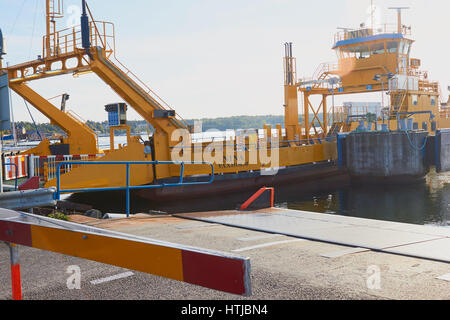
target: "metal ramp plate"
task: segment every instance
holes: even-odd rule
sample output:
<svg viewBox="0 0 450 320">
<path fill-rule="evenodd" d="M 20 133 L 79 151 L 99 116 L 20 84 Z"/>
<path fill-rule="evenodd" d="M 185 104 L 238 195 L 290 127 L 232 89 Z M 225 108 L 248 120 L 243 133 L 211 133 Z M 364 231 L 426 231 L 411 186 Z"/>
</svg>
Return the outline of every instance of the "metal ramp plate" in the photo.
<svg viewBox="0 0 450 320">
<path fill-rule="evenodd" d="M 276 208 L 248 212 L 231 211 L 179 214 L 174 216 L 190 219 L 264 232 L 273 233 L 309 240 L 325 242 L 352 247 L 435 260 L 450 262 L 450 229 L 446 228 L 427 226 L 423 226 L 392 222 L 365 219 Z"/>
</svg>

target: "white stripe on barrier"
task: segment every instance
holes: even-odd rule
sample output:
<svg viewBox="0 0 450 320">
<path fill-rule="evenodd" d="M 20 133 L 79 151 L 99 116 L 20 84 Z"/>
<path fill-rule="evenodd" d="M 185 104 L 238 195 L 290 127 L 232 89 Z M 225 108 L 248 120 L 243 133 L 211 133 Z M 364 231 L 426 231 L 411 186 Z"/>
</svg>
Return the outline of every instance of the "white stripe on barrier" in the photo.
<svg viewBox="0 0 450 320">
<path fill-rule="evenodd" d="M 17 174 L 17 178 L 21 178 L 28 177 L 28 157 L 27 155 L 23 155 L 21 156 L 13 156 L 5 157 L 4 160 L 4 164 L 3 168 L 4 178 L 7 182 L 8 181 L 16 179 Z"/>
</svg>

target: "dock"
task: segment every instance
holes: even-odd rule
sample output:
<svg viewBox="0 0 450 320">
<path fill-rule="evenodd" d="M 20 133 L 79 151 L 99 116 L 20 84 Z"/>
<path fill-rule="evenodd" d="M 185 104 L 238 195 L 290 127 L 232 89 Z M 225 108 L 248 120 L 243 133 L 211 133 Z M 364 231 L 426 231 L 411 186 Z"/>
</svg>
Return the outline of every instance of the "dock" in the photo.
<svg viewBox="0 0 450 320">
<path fill-rule="evenodd" d="M 281 300 L 341 299 L 345 300 L 378 299 L 450 299 L 450 278 L 449 253 L 450 229 L 442 227 L 423 226 L 313 213 L 276 208 L 248 212 L 224 211 L 161 216 L 137 215 L 128 219 L 99 220 L 80 216 L 73 216 L 72 221 L 89 226 L 132 235 L 236 254 L 251 260 L 252 296 L 239 299 L 262 300 L 266 299 Z M 204 299 L 211 300 L 237 299 L 234 295 L 208 290 L 191 285 L 136 272 L 132 276 L 96 285 L 98 279 L 123 274 L 130 271 L 104 265 L 27 248 L 21 248 L 22 255 L 24 299 L 91 299 L 174 299 L 179 300 Z M 82 282 L 82 290 L 66 290 L 64 269 L 71 264 L 79 265 L 87 273 Z M 8 266 L 7 261 L 0 266 L 2 279 L 0 292 L 3 298 L 8 298 Z M 38 265 L 26 265 L 35 260 L 36 256 L 40 256 Z M 0 251 L 6 251 L 2 244 Z M 45 282 L 38 280 L 45 278 Z"/>
<path fill-rule="evenodd" d="M 439 261 L 450 263 L 450 228 L 414 225 L 385 221 L 381 221 L 292 210 L 275 208 L 245 213 L 238 211 L 212 212 L 184 214 L 175 216 L 191 219 L 257 231 L 283 235 L 307 240 L 324 242 L 364 250 L 364 249 Z"/>
</svg>

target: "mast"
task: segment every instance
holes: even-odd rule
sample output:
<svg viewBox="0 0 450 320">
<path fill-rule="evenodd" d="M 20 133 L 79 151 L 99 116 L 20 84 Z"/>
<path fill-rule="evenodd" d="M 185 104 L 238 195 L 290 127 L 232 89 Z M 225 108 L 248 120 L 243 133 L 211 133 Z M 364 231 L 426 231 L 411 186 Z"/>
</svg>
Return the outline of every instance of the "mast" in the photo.
<svg viewBox="0 0 450 320">
<path fill-rule="evenodd" d="M 63 0 L 46 0 L 46 39 L 45 43 L 46 51 L 46 56 L 51 56 L 57 53 L 52 52 L 52 46 L 56 40 L 55 38 L 56 28 L 56 18 L 63 18 Z"/>
<path fill-rule="evenodd" d="M 51 24 L 50 5 L 50 0 L 46 0 L 46 48 L 47 56 L 51 55 L 50 34 L 51 36 Z"/>
<path fill-rule="evenodd" d="M 402 18 L 402 10 L 406 10 L 411 8 L 409 7 L 391 7 L 388 9 L 397 10 L 398 16 L 398 33 L 401 34 L 403 33 Z"/>
<path fill-rule="evenodd" d="M 374 13 L 373 0 L 371 0 L 371 29 L 374 29 Z"/>
<path fill-rule="evenodd" d="M 7 55 L 6 54 L 4 46 L 4 43 L 3 38 L 2 31 L 0 28 L 0 70 L 3 66 L 2 65 L 3 55 Z"/>
</svg>

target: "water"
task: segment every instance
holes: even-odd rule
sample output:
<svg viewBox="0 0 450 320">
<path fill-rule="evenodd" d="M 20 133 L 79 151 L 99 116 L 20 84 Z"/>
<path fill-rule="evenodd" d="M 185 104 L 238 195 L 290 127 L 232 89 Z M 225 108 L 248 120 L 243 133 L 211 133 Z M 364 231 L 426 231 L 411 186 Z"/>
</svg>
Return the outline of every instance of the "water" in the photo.
<svg viewBox="0 0 450 320">
<path fill-rule="evenodd" d="M 392 185 L 353 185 L 316 192 L 284 197 L 281 194 L 277 202 L 277 206 L 299 210 L 379 220 L 426 225 L 450 226 L 450 173 L 437 174 L 433 171 L 427 176 L 426 181 L 414 184 Z"/>
</svg>

